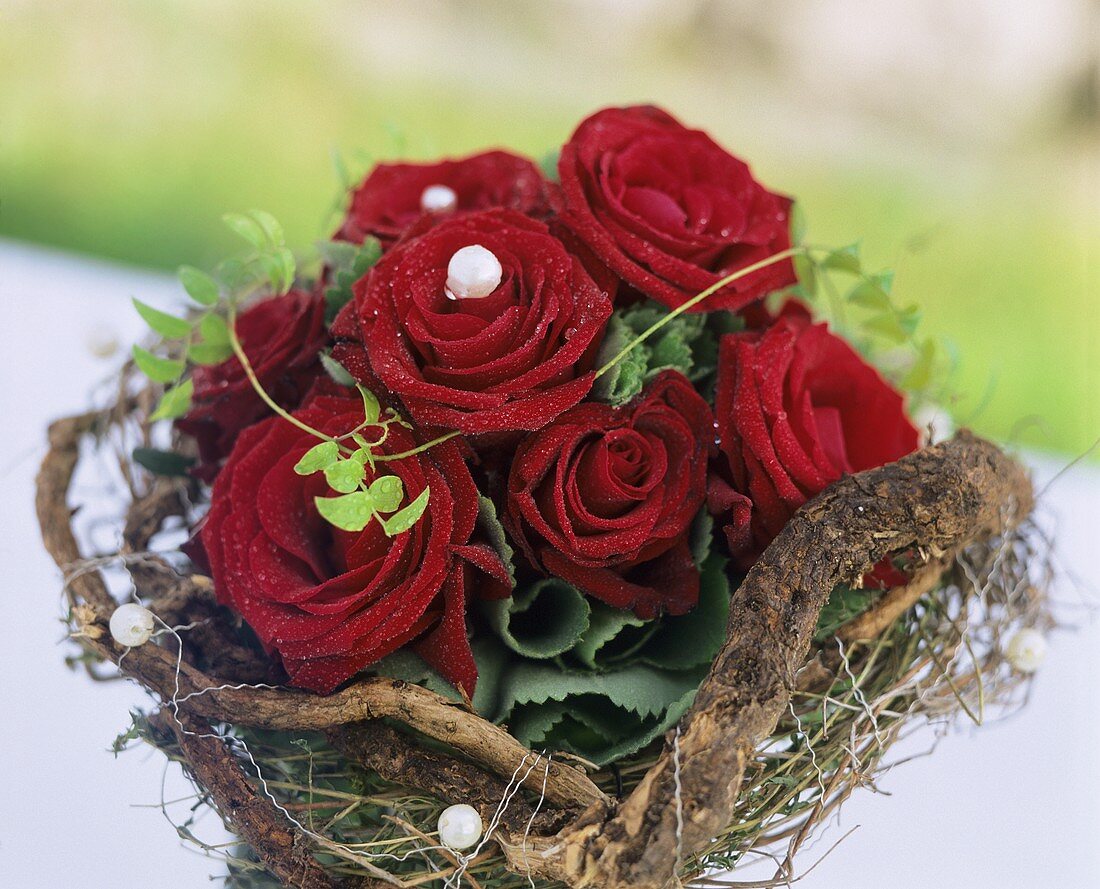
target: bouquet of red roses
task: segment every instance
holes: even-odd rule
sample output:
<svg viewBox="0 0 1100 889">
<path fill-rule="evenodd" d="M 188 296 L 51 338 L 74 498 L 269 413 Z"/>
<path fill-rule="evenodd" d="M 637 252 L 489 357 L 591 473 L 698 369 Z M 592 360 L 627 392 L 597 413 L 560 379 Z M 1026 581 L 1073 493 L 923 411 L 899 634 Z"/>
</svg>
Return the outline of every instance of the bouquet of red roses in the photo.
<svg viewBox="0 0 1100 889">
<path fill-rule="evenodd" d="M 744 162 L 658 108 L 607 108 L 584 120 L 546 168 L 502 150 L 436 163 L 379 163 L 351 192 L 347 213 L 312 274 L 301 272 L 276 220 L 259 211 L 225 218 L 249 248 L 208 274 L 185 266 L 180 277 L 196 308 L 185 318 L 136 303 L 162 342 L 134 350 L 134 364 L 165 391 L 149 420 L 174 420 L 169 446 L 135 450 L 135 461 L 189 492 L 190 576 L 207 576 L 234 645 L 250 653 L 252 688 L 289 686 L 332 697 L 340 709 L 379 676 L 476 714 L 542 756 L 572 756 L 593 769 L 637 761 L 688 713 L 706 676 L 720 676 L 745 615 L 777 607 L 748 592 L 754 566 L 806 503 L 844 478 L 905 459 L 922 444 L 906 398 L 924 409 L 942 397 L 940 352 L 916 332 L 917 310 L 894 305 L 890 275 L 864 272 L 857 248 L 827 249 L 803 244 L 791 199 L 758 183 Z M 850 639 L 852 622 L 893 601 L 884 624 L 914 636 L 901 616 L 936 584 L 947 569 L 943 544 L 890 537 L 836 569 L 815 604 L 772 625 L 799 658 L 816 641 Z M 116 645 L 135 650 L 155 632 L 156 607 L 120 607 L 110 621 Z M 244 685 L 199 685 L 179 696 L 185 633 L 169 702 L 186 757 L 197 733 L 180 720 L 182 702 Z M 724 827 L 701 820 L 685 848 L 683 801 L 677 796 L 676 866 L 696 856 Z M 768 701 L 766 676 L 740 660 L 741 685 Z M 444 849 L 469 847 L 455 832 L 439 822 Z M 541 876 L 570 881 L 580 872 L 569 862 Z M 771 587 L 800 596 L 788 575 L 776 575 Z M 801 778 L 778 775 L 775 786 L 802 792 Z M 516 786 L 538 785 L 512 761 Z M 452 735 L 404 720 L 438 742 Z M 548 760 L 540 800 L 555 793 Z M 471 865 L 464 856 L 450 873 L 460 881 Z M 749 662 L 771 657 L 757 638 Z M 792 707 L 802 742 L 813 753 L 805 726 Z M 887 487 L 862 494 L 888 501 Z M 353 742 L 329 737 L 345 754 Z"/>
</svg>

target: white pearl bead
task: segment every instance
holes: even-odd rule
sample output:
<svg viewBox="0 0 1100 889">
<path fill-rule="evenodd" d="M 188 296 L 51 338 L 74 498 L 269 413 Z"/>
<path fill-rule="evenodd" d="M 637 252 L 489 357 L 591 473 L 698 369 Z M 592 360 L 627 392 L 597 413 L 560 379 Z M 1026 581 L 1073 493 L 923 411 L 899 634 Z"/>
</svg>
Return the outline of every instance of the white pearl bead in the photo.
<svg viewBox="0 0 1100 889">
<path fill-rule="evenodd" d="M 499 261 L 493 253 L 481 245 L 475 244 L 460 249 L 450 259 L 447 270 L 446 295 L 452 299 L 474 299 L 487 297 L 495 291 L 500 284 L 503 276 L 503 270 Z"/>
<path fill-rule="evenodd" d="M 441 843 L 452 850 L 460 851 L 468 849 L 476 845 L 482 834 L 483 824 L 480 814 L 472 806 L 465 804 L 458 804 L 447 807 L 441 814 L 438 821 L 438 830 Z"/>
<path fill-rule="evenodd" d="M 86 348 L 93 357 L 100 359 L 108 359 L 115 355 L 120 349 L 118 337 L 112 329 L 104 326 L 95 326 L 86 335 Z"/>
<path fill-rule="evenodd" d="M 121 645 L 128 647 L 135 647 L 143 645 L 151 638 L 154 628 L 154 616 L 147 608 L 135 603 L 128 603 L 118 607 L 112 614 L 109 621 L 109 627 L 112 637 Z"/>
<path fill-rule="evenodd" d="M 1007 659 L 1014 669 L 1024 673 L 1031 673 L 1036 671 L 1041 665 L 1045 658 L 1048 646 L 1045 638 L 1038 630 L 1031 628 L 1023 628 L 1016 632 L 1007 643 L 1005 655 Z"/>
<path fill-rule="evenodd" d="M 455 191 L 448 186 L 436 184 L 426 187 L 422 193 L 420 201 L 421 211 L 428 213 L 440 213 L 453 211 L 457 206 L 458 199 Z"/>
</svg>

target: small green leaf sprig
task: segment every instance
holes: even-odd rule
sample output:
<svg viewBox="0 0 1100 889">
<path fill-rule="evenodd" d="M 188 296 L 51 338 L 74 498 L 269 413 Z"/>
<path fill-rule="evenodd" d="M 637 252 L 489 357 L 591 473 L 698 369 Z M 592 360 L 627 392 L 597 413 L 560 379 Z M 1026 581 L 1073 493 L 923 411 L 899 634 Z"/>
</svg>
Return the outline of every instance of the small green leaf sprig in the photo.
<svg viewBox="0 0 1100 889">
<path fill-rule="evenodd" d="M 216 365 L 236 354 L 254 387 L 270 406 L 271 400 L 259 385 L 236 336 L 234 328 L 239 303 L 255 293 L 269 289 L 279 294 L 286 293 L 293 284 L 296 270 L 295 258 L 287 246 L 282 227 L 270 213 L 254 210 L 247 214 L 231 213 L 222 218 L 229 228 L 249 244 L 250 249 L 245 255 L 228 259 L 219 266 L 215 277 L 191 266 L 181 266 L 177 274 L 185 290 L 198 309 L 193 317 L 182 318 L 163 312 L 134 298 L 133 303 L 140 316 L 169 345 L 170 357 L 159 356 L 137 345 L 132 348 L 133 362 L 151 381 L 168 386 L 150 420 L 179 418 L 190 409 L 193 396 L 193 381 L 185 376 L 188 365 Z"/>
<path fill-rule="evenodd" d="M 410 426 L 390 407 L 382 417 L 377 399 L 368 389 L 358 386 L 364 404 L 364 421 L 355 429 L 339 437 L 325 439 L 309 449 L 294 466 L 294 471 L 303 477 L 322 471 L 330 488 L 337 492 L 337 497 L 314 497 L 318 511 L 331 525 L 350 532 L 362 531 L 373 518 L 377 520 L 386 534 L 391 537 L 408 530 L 424 515 L 430 496 L 429 485 L 413 500 L 401 508 L 405 493 L 402 479 L 395 475 L 380 475 L 367 482 L 367 467 L 374 471 L 377 464 L 413 456 L 436 444 L 439 440 L 396 454 L 386 454 L 377 450 L 387 441 L 392 425 Z M 378 438 L 369 441 L 363 434 L 368 427 L 379 430 Z"/>
<path fill-rule="evenodd" d="M 799 207 L 795 205 L 792 221 L 792 246 L 729 274 L 660 317 L 635 336 L 621 339 L 618 350 L 609 358 L 601 354 L 604 363 L 595 373 L 597 381 L 613 372 L 612 380 L 597 384 L 597 391 L 614 390 L 637 369 L 630 364 L 644 363 L 634 356 L 635 351 L 668 325 L 727 286 L 762 269 L 788 259 L 794 264 L 799 283 L 780 293 L 800 297 L 823 310 L 834 329 L 851 340 L 869 357 L 879 358 L 876 362 L 897 384 L 920 401 L 942 398 L 945 371 L 949 369 L 944 350 L 933 337 L 916 335 L 921 315 L 918 305 L 898 306 L 891 294 L 893 275 L 892 271 L 869 272 L 863 267 L 858 243 L 840 248 L 803 244 L 805 226 Z M 903 348 L 912 352 L 895 366 L 889 367 L 881 343 L 892 349 Z M 844 293 L 833 275 L 848 277 L 849 285 Z M 823 306 L 822 291 L 829 303 Z M 626 362 L 626 371 L 618 366 Z M 849 315 L 857 312 L 858 320 Z"/>
<path fill-rule="evenodd" d="M 191 266 L 180 267 L 178 274 L 183 287 L 198 309 L 194 317 L 182 318 L 161 311 L 135 299 L 133 304 L 143 319 L 167 343 L 170 356 L 162 356 L 135 345 L 132 351 L 135 364 L 151 381 L 168 386 L 150 420 L 179 418 L 192 407 L 193 381 L 185 376 L 189 365 L 215 365 L 235 355 L 254 391 L 276 415 L 319 440 L 299 461 L 294 470 L 302 476 L 321 471 L 338 496 L 314 498 L 320 515 L 337 528 L 352 532 L 361 531 L 375 518 L 389 537 L 411 529 L 425 513 L 431 492 L 427 486 L 413 501 L 402 507 L 405 496 L 403 481 L 396 475 L 376 476 L 367 484 L 367 467 L 373 472 L 378 464 L 413 456 L 457 435 L 455 431 L 401 453 L 387 454 L 381 451 L 394 424 L 412 428 L 392 407 L 383 412 L 377 398 L 368 389 L 356 386 L 363 401 L 363 421 L 345 435 L 332 436 L 305 423 L 280 406 L 263 387 L 237 335 L 236 323 L 241 303 L 258 293 L 286 294 L 294 284 L 297 265 L 280 224 L 267 212 L 256 210 L 225 215 L 225 224 L 249 245 L 244 255 L 224 260 L 212 275 Z M 349 274 L 364 273 L 381 255 L 375 242 L 339 254 L 337 287 L 350 292 Z M 320 355 L 325 370 L 341 385 L 356 385 L 347 371 L 329 356 Z M 373 441 L 364 436 L 369 427 L 379 431 Z"/>
</svg>

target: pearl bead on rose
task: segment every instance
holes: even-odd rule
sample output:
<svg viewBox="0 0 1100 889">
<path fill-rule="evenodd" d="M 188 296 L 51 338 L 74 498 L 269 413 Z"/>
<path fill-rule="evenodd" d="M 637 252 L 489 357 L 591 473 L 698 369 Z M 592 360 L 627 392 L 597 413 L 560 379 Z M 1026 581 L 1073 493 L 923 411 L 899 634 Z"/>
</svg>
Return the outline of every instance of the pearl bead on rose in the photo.
<svg viewBox="0 0 1100 889">
<path fill-rule="evenodd" d="M 477 299 L 484 298 L 492 294 L 500 284 L 503 277 L 503 269 L 498 259 L 491 251 L 479 244 L 474 244 L 462 248 L 455 252 L 448 263 L 445 293 L 449 299 Z"/>
</svg>

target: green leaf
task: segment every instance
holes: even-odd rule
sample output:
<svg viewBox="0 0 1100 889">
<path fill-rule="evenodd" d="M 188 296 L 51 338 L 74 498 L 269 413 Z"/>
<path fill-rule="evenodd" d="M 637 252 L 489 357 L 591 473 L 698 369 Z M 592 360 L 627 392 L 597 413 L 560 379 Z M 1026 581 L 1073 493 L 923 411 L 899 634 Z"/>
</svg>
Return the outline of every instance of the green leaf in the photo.
<svg viewBox="0 0 1100 889">
<path fill-rule="evenodd" d="M 332 498 L 315 497 L 314 501 L 322 517 L 336 527 L 349 532 L 357 532 L 364 529 L 374 514 L 373 503 L 369 494 L 363 491 L 357 491 Z"/>
<path fill-rule="evenodd" d="M 321 353 L 320 358 L 322 366 L 331 379 L 339 385 L 351 387 L 356 384 L 355 378 L 336 360 L 326 353 Z"/>
<path fill-rule="evenodd" d="M 340 459 L 340 452 L 339 445 L 334 441 L 322 441 L 305 452 L 293 468 L 296 474 L 305 476 L 324 470 L 335 463 Z"/>
<path fill-rule="evenodd" d="M 188 469 L 195 464 L 194 458 L 174 452 L 145 447 L 135 447 L 132 453 L 133 461 L 155 475 L 170 477 L 184 477 L 188 475 Z"/>
<path fill-rule="evenodd" d="M 250 212 L 251 216 L 260 227 L 269 242 L 274 246 L 285 244 L 285 236 L 284 231 L 280 223 L 269 213 L 265 211 L 255 209 Z"/>
<path fill-rule="evenodd" d="M 699 602 L 693 610 L 684 615 L 663 618 L 659 629 L 638 654 L 639 660 L 666 669 L 679 670 L 710 665 L 725 640 L 731 592 L 726 569 L 726 559 L 713 553 L 705 562 L 701 573 Z"/>
<path fill-rule="evenodd" d="M 229 343 L 192 343 L 188 348 L 188 359 L 195 363 L 206 366 L 217 365 L 230 358 L 233 354 L 233 350 Z"/>
<path fill-rule="evenodd" d="M 797 277 L 808 299 L 813 300 L 816 296 L 818 285 L 816 267 L 813 261 L 803 253 L 793 257 L 793 263 Z"/>
<path fill-rule="evenodd" d="M 369 491 L 377 511 L 385 513 L 391 513 L 399 507 L 404 495 L 404 486 L 401 478 L 395 475 L 386 475 L 376 479 L 370 484 Z"/>
<path fill-rule="evenodd" d="M 631 656 L 646 642 L 658 626 L 659 622 L 643 620 L 629 611 L 612 607 L 600 602 L 590 602 L 591 612 L 587 628 L 572 650 L 571 654 L 585 666 L 591 669 L 600 669 Z"/>
<path fill-rule="evenodd" d="M 848 302 L 861 307 L 881 311 L 892 310 L 892 303 L 889 293 L 875 278 L 868 278 L 857 284 L 848 295 Z"/>
<path fill-rule="evenodd" d="M 338 460 L 324 468 L 325 478 L 331 488 L 342 493 L 350 493 L 358 488 L 360 482 L 364 479 L 365 472 L 363 464 L 355 460 Z M 377 509 L 377 502 L 372 493 L 372 499 Z"/>
<path fill-rule="evenodd" d="M 892 311 L 884 311 L 872 316 L 864 321 L 863 326 L 868 330 L 896 343 L 903 343 L 908 339 L 909 333 L 901 323 L 898 315 Z"/>
<path fill-rule="evenodd" d="M 559 173 L 558 166 L 560 152 L 557 148 L 546 153 L 542 158 L 539 164 L 541 170 L 545 178 L 549 181 L 554 182 L 558 182 Z"/>
<path fill-rule="evenodd" d="M 854 273 L 860 273 L 861 265 L 859 254 L 859 244 L 856 243 L 833 251 L 820 264 L 825 268 L 839 270 Z"/>
<path fill-rule="evenodd" d="M 516 579 L 514 563 L 514 552 L 509 542 L 495 505 L 491 499 L 483 495 L 479 495 L 479 506 L 477 528 L 500 558 L 506 567 L 511 585 L 514 589 L 516 583 Z"/>
<path fill-rule="evenodd" d="M 936 341 L 928 337 L 919 344 L 917 358 L 900 384 L 902 388 L 911 391 L 921 391 L 929 386 L 934 371 L 937 354 Z"/>
<path fill-rule="evenodd" d="M 331 322 L 345 305 L 353 299 L 353 285 L 368 272 L 382 256 L 381 243 L 375 237 L 368 237 L 360 246 L 341 241 L 326 242 L 320 246 L 321 253 L 330 269 L 330 283 L 324 292 L 326 303 L 326 321 Z"/>
<path fill-rule="evenodd" d="M 265 254 L 261 259 L 266 273 L 274 289 L 279 293 L 285 293 L 293 286 L 296 269 L 296 262 L 292 252 L 284 247 L 271 254 Z"/>
<path fill-rule="evenodd" d="M 510 713 L 514 706 L 551 701 L 565 701 L 577 695 L 595 695 L 640 717 L 658 716 L 664 712 L 670 703 L 697 686 L 705 671 L 670 672 L 642 664 L 629 664 L 611 672 L 566 671 L 552 661 L 519 661 L 503 679 L 501 706 L 502 714 Z"/>
<path fill-rule="evenodd" d="M 191 322 L 160 311 L 134 298 L 132 302 L 138 313 L 153 331 L 168 339 L 175 339 L 187 336 L 191 330 Z"/>
<path fill-rule="evenodd" d="M 790 229 L 791 243 L 794 245 L 802 245 L 806 234 L 807 224 L 806 218 L 800 202 L 796 201 L 791 205 L 790 218 Z"/>
<path fill-rule="evenodd" d="M 151 380 L 158 383 L 166 383 L 171 382 L 179 378 L 183 372 L 185 366 L 183 361 L 164 358 L 156 356 L 135 344 L 132 348 L 132 353 L 136 366 Z"/>
<path fill-rule="evenodd" d="M 366 422 L 372 424 L 376 422 L 379 418 L 381 408 L 377 397 L 369 390 L 362 386 L 357 386 L 359 392 L 362 398 L 364 407 L 364 417 Z"/>
<path fill-rule="evenodd" d="M 212 344 L 230 344 L 230 336 L 227 323 L 219 314 L 209 313 L 202 317 L 198 325 L 200 334 L 205 342 Z"/>
<path fill-rule="evenodd" d="M 179 267 L 177 274 L 182 285 L 187 293 L 195 302 L 205 306 L 212 306 L 218 302 L 220 291 L 218 283 L 209 275 L 195 267 L 183 265 Z"/>
<path fill-rule="evenodd" d="M 419 520 L 424 513 L 428 503 L 430 488 L 425 486 L 424 491 L 410 504 L 387 518 L 378 517 L 385 532 L 388 536 L 395 536 L 408 530 Z"/>
<path fill-rule="evenodd" d="M 591 609 L 586 597 L 571 585 L 557 578 L 543 578 L 520 590 L 509 599 L 483 602 L 483 608 L 489 624 L 508 648 L 524 657 L 538 659 L 552 658 L 572 649 L 588 628 Z"/>
<path fill-rule="evenodd" d="M 258 251 L 264 251 L 268 245 L 268 237 L 262 226 L 253 217 L 239 213 L 228 213 L 223 215 L 222 220 L 232 231 L 251 245 Z"/>
<path fill-rule="evenodd" d="M 829 639 L 844 623 L 865 611 L 880 592 L 870 589 L 856 589 L 841 585 L 833 589 L 825 605 L 820 612 L 814 638 L 818 642 L 823 642 Z"/>
<path fill-rule="evenodd" d="M 173 419 L 185 415 L 190 408 L 193 392 L 193 383 L 190 378 L 180 384 L 166 391 L 162 397 L 158 406 L 149 419 L 153 421 L 164 419 Z"/>
</svg>

